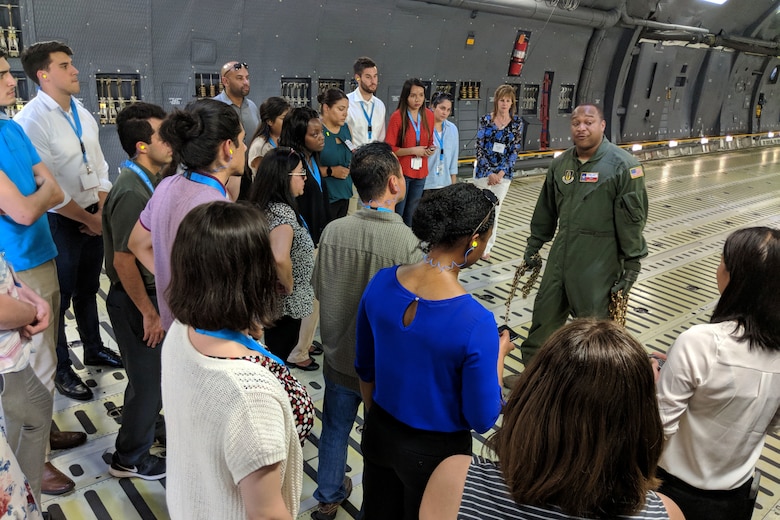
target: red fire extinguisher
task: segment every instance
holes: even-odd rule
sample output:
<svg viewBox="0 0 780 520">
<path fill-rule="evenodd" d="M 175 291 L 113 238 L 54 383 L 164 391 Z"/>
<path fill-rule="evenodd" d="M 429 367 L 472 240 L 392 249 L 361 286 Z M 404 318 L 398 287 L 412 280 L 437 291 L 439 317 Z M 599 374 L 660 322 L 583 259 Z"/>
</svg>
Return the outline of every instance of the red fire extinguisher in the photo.
<svg viewBox="0 0 780 520">
<path fill-rule="evenodd" d="M 527 52 L 529 35 L 530 34 L 520 31 L 517 36 L 509 65 L 508 76 L 520 76 L 524 65 Z"/>
</svg>

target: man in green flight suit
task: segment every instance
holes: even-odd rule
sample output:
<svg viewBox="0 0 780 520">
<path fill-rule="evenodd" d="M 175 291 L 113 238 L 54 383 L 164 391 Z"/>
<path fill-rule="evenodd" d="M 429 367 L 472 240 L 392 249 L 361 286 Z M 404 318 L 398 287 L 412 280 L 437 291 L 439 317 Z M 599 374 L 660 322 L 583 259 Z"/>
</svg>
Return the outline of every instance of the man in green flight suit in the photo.
<svg viewBox="0 0 780 520">
<path fill-rule="evenodd" d="M 640 260 L 648 254 L 643 232 L 647 217 L 648 203 L 642 166 L 631 154 L 608 141 L 603 135 L 606 126 L 601 108 L 585 103 L 574 109 L 571 119 L 571 129 L 574 146 L 553 160 L 548 170 L 530 225 L 531 230 L 524 259 L 530 267 L 541 261 L 532 257 L 553 237 L 558 226 L 558 233 L 552 245 L 544 275 L 534 305 L 532 323 L 527 339 L 521 345 L 523 361 L 527 365 L 547 338 L 565 322 L 570 314 L 576 317 L 608 318 L 611 294 L 622 290 L 626 296 L 641 270 Z"/>
</svg>

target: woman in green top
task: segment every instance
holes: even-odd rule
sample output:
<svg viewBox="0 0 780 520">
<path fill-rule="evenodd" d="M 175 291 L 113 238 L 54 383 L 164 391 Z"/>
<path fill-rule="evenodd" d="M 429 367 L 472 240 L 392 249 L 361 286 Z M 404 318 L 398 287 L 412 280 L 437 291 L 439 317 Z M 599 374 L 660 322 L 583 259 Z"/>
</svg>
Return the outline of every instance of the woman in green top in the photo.
<svg viewBox="0 0 780 520">
<path fill-rule="evenodd" d="M 345 93 L 339 89 L 329 89 L 318 95 L 318 100 L 321 106 L 321 117 L 325 139 L 325 145 L 320 155 L 320 164 L 321 174 L 327 185 L 332 219 L 346 216 L 350 199 L 353 194 L 352 181 L 349 172 L 349 167 L 352 157 L 352 150 L 354 146 L 351 140 L 351 134 L 346 122 L 349 102 Z"/>
</svg>

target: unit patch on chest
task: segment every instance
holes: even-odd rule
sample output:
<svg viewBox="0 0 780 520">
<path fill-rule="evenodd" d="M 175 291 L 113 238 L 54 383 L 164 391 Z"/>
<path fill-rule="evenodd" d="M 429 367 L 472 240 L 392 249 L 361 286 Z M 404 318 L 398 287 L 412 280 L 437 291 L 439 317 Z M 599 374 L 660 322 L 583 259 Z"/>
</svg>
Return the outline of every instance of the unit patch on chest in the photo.
<svg viewBox="0 0 780 520">
<path fill-rule="evenodd" d="M 583 172 L 580 176 L 580 182 L 587 183 L 593 183 L 598 182 L 598 178 L 599 176 L 598 172 Z"/>
<path fill-rule="evenodd" d="M 566 184 L 570 184 L 574 179 L 574 170 L 565 170 L 564 174 L 562 177 L 562 181 Z"/>
</svg>

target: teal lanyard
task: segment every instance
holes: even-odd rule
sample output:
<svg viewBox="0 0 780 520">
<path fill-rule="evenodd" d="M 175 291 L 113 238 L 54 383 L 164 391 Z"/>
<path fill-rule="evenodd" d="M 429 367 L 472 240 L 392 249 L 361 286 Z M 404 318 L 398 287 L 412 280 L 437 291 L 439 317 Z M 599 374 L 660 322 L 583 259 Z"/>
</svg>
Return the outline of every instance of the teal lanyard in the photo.
<svg viewBox="0 0 780 520">
<path fill-rule="evenodd" d="M 420 111 L 418 110 L 416 123 L 412 118 L 411 111 L 407 110 L 407 114 L 410 122 L 412 125 L 415 132 L 416 138 L 416 146 L 420 146 L 421 131 L 420 128 L 421 122 L 421 118 Z"/>
<path fill-rule="evenodd" d="M 154 191 L 154 187 L 150 180 L 148 176 L 143 170 L 143 169 L 133 162 L 129 160 L 125 160 L 119 167 L 131 169 L 145 184 L 151 193 L 155 192 Z"/>
<path fill-rule="evenodd" d="M 188 171 L 184 173 L 185 178 L 193 182 L 211 187 L 217 190 L 224 196 L 227 198 L 227 193 L 225 188 L 220 181 L 213 177 L 196 172 Z"/>
<path fill-rule="evenodd" d="M 75 134 L 79 142 L 82 153 L 83 162 L 86 166 L 87 174 L 91 173 L 91 169 L 87 157 L 85 146 L 82 139 L 83 132 L 75 101 L 71 97 L 70 106 L 73 120 L 69 117 L 65 111 L 60 108 L 59 110 L 68 122 Z"/>
<path fill-rule="evenodd" d="M 221 339 L 232 341 L 240 344 L 251 350 L 255 351 L 272 360 L 284 366 L 284 362 L 264 348 L 262 344 L 252 338 L 237 331 L 228 329 L 222 329 L 213 331 L 196 328 L 194 329 L 197 333 Z"/>
<path fill-rule="evenodd" d="M 365 104 L 368 103 L 364 101 L 360 101 L 360 105 L 362 109 L 365 119 L 367 123 L 367 137 L 369 141 L 372 139 L 372 120 L 375 106 L 374 103 L 371 103 L 371 114 L 369 115 L 365 108 Z"/>
</svg>

